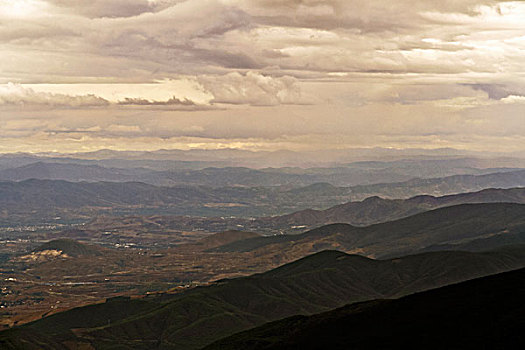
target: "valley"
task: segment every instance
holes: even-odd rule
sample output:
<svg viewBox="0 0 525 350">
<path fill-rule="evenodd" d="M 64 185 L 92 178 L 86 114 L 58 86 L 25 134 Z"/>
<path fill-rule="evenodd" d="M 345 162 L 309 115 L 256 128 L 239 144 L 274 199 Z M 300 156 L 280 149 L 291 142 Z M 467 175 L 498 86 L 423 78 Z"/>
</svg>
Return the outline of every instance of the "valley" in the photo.
<svg viewBox="0 0 525 350">
<path fill-rule="evenodd" d="M 190 234 L 184 242 L 170 247 L 157 247 L 150 242 L 165 240 L 165 235 L 151 233 L 142 237 L 143 231 L 148 229 L 144 222 L 125 222 L 127 235 L 119 236 L 118 243 L 107 238 L 101 246 L 99 239 L 106 236 L 107 226 L 98 226 L 99 230 L 73 231 L 67 230 L 60 234 L 68 239 L 56 239 L 38 246 L 30 240 L 4 246 L 2 251 L 10 251 L 1 266 L 1 277 L 3 281 L 2 320 L 4 328 L 27 322 L 58 311 L 119 296 L 142 296 L 162 292 L 177 293 L 185 289 L 210 284 L 218 280 L 260 273 L 320 251 L 329 249 L 376 258 L 382 258 L 438 250 L 441 244 L 448 249 L 478 251 L 502 248 L 510 244 L 525 244 L 525 204 L 493 203 L 489 204 L 465 204 L 433 210 L 395 221 L 358 228 L 347 224 L 330 224 L 301 234 L 264 236 L 257 233 L 238 231 L 226 231 L 215 234 L 201 232 Z M 104 221 L 96 221 L 96 225 L 101 225 Z M 80 243 L 71 237 L 85 242 Z"/>
<path fill-rule="evenodd" d="M 120 344 L 173 348 L 197 349 L 240 331 L 288 316 L 319 313 L 351 303 L 382 298 L 395 298 L 465 280 L 525 267 L 525 193 L 522 170 L 509 169 L 498 173 L 480 171 L 475 174 L 338 188 L 330 183 L 253 187 L 236 184 L 230 187 L 208 187 L 204 184 L 181 184 L 165 187 L 138 182 L 87 182 L 81 179 L 33 179 L 1 183 L 0 272 L 1 287 L 0 314 L 0 345 L 19 347 L 14 339 L 23 339 L 26 344 L 51 344 L 50 349 L 84 347 L 102 349 Z M 128 330 L 166 322 L 173 323 L 168 334 L 164 328 L 150 328 L 136 339 Z M 70 315 L 86 312 L 94 323 L 71 324 Z M 242 174 L 246 169 L 229 168 L 227 172 Z M 197 316 L 186 312 L 190 309 L 198 310 Z M 205 177 L 212 171 L 204 168 Z M 203 325 L 188 327 L 195 322 Z"/>
</svg>

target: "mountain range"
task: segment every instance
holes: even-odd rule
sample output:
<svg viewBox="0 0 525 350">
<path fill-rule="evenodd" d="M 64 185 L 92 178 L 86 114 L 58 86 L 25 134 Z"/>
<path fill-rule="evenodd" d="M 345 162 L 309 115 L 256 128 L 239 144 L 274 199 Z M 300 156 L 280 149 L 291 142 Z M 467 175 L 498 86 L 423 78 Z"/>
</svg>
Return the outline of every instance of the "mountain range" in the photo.
<svg viewBox="0 0 525 350">
<path fill-rule="evenodd" d="M 427 195 L 422 195 L 404 199 L 386 199 L 376 196 L 368 198 L 362 201 L 350 202 L 332 207 L 325 210 L 318 210 L 308 209 L 281 216 L 256 219 L 251 226 L 260 227 L 271 227 L 285 230 L 295 226 L 315 227 L 333 223 L 346 223 L 357 226 L 364 226 L 376 223 L 384 222 L 406 217 L 422 212 L 442 207 L 470 203 L 518 203 L 525 204 L 525 188 L 499 189 L 492 188 L 479 191 L 438 197 Z"/>
<path fill-rule="evenodd" d="M 351 201 L 359 201 L 371 196 L 380 196 L 384 198 L 408 198 L 415 194 L 428 194 L 439 195 L 469 191 L 478 191 L 489 187 L 506 188 L 525 186 L 525 170 L 474 176 L 473 175 L 455 176 L 436 179 L 420 179 L 401 183 L 381 184 L 367 186 L 337 187 L 327 184 L 316 184 L 300 188 L 274 187 L 212 187 L 192 185 L 184 185 L 161 187 L 138 182 L 71 182 L 60 180 L 38 180 L 34 179 L 16 182 L 0 182 L 0 208 L 6 218 L 14 213 L 28 211 L 52 211 L 58 209 L 70 209 L 89 208 L 89 210 L 109 210 L 115 207 L 126 208 L 128 212 L 136 214 L 148 207 L 156 207 L 156 214 L 207 216 L 239 216 L 243 217 L 279 215 L 305 209 L 325 208 Z M 412 199 L 413 210 L 403 204 L 399 215 L 415 213 L 425 207 L 432 207 L 432 204 L 416 203 L 430 198 Z M 376 222 L 373 218 L 369 219 L 364 215 L 361 221 L 355 218 L 351 222 L 360 225 Z M 332 220 L 329 213 L 310 212 L 310 216 L 327 214 L 325 222 Z M 400 203 L 391 202 L 388 206 L 393 208 Z M 385 220 L 396 217 L 386 215 Z M 50 216 L 57 216 L 55 211 Z"/>
<path fill-rule="evenodd" d="M 417 252 L 440 245 L 446 245 L 451 249 L 461 249 L 476 241 L 482 247 L 490 243 L 493 247 L 507 244 L 508 240 L 522 242 L 525 237 L 525 204 L 497 203 L 483 203 L 479 204 L 465 204 L 435 209 L 398 220 L 362 227 L 358 227 L 346 224 L 333 224 L 324 226 L 296 235 L 279 235 L 267 237 L 258 237 L 237 241 L 214 249 L 220 252 L 256 252 L 260 254 L 280 254 L 280 252 L 314 252 L 326 249 L 336 249 L 376 257 L 394 256 Z"/>
<path fill-rule="evenodd" d="M 219 281 L 212 286 L 194 288 L 177 294 L 152 296 L 140 299 L 120 298 L 110 299 L 105 302 L 52 315 L 35 322 L 0 333 L 0 344 L 3 349 L 54 349 L 87 348 L 108 349 L 112 348 L 141 349 L 197 349 L 232 334 L 275 320 L 298 314 L 314 314 L 352 303 L 376 299 L 393 298 L 474 278 L 519 268 L 525 266 L 525 250 L 522 245 L 484 253 L 450 252 L 427 253 L 386 260 L 376 260 L 335 251 L 324 251 L 264 273 L 242 278 Z"/>
<path fill-rule="evenodd" d="M 105 149 L 92 152 L 78 153 L 17 153 L 0 155 L 0 169 L 5 164 L 11 165 L 16 164 L 22 165 L 37 161 L 56 162 L 73 162 L 87 164 L 102 164 L 109 167 L 116 167 L 116 163 L 133 167 L 137 164 L 154 166 L 165 170 L 167 165 L 177 164 L 191 168 L 198 166 L 238 167 L 239 166 L 255 168 L 266 167 L 327 167 L 359 162 L 364 164 L 369 163 L 394 162 L 398 161 L 443 160 L 469 159 L 471 167 L 480 168 L 503 167 L 525 167 L 523 155 L 518 152 L 503 154 L 484 152 L 483 153 L 446 148 L 440 149 L 402 149 L 366 148 L 364 149 L 350 149 L 307 151 L 292 151 L 288 150 L 266 151 L 253 151 L 234 149 L 221 149 L 205 150 L 207 149 L 140 151 L 116 151 Z"/>
<path fill-rule="evenodd" d="M 40 158 L 28 157 L 4 159 L 0 157 L 0 181 L 21 181 L 30 179 L 98 182 L 99 181 L 130 182 L 142 182 L 158 186 L 189 185 L 200 185 L 214 187 L 237 186 L 286 186 L 301 187 L 323 182 L 340 187 L 386 183 L 402 182 L 419 178 L 437 178 L 458 175 L 479 175 L 520 170 L 518 161 L 511 167 L 482 167 L 491 163 L 469 158 L 447 159 L 402 160 L 387 162 L 358 162 L 323 168 L 301 168 L 293 167 L 252 169 L 247 167 L 211 166 L 207 163 L 197 162 L 193 163 L 179 161 L 161 164 L 151 164 L 151 161 L 143 160 L 128 164 L 131 161 L 108 160 L 100 161 L 63 158 Z"/>
</svg>

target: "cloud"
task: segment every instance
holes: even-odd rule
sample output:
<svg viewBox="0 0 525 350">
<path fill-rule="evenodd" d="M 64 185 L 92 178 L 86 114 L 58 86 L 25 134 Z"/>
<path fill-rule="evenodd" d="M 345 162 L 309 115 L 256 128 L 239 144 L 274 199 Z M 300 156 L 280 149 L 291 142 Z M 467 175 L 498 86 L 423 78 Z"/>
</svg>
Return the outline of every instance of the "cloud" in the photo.
<svg viewBox="0 0 525 350">
<path fill-rule="evenodd" d="M 136 16 L 148 12 L 152 12 L 158 8 L 157 3 L 153 1 L 141 0 L 110 0 L 112 1 L 96 0 L 87 1 L 81 0 L 48 0 L 48 2 L 65 11 L 71 13 L 89 17 L 127 17 Z"/>
<path fill-rule="evenodd" d="M 511 87 L 505 84 L 491 83 L 486 83 L 484 84 L 480 83 L 475 84 L 466 84 L 475 90 L 483 91 L 487 93 L 489 98 L 495 100 L 501 100 L 510 96 L 518 96 L 525 97 L 525 86 L 520 87 Z"/>
<path fill-rule="evenodd" d="M 41 92 L 36 92 L 30 88 L 26 88 L 17 84 L 9 83 L 3 86 L 0 86 L 0 105 L 16 106 L 33 105 L 37 105 L 55 107 L 68 107 L 72 108 L 89 107 L 102 107 L 110 105 L 108 101 L 94 95 L 86 95 L 74 96 L 62 94 L 56 94 Z"/>
<path fill-rule="evenodd" d="M 0 122 L 8 120 L 11 133 L 30 138 L 38 145 L 48 135 L 48 143 L 79 144 L 83 138 L 92 148 L 98 142 L 102 147 L 117 134 L 122 145 L 164 145 L 164 140 L 174 140 L 179 145 L 183 137 L 193 144 L 234 142 L 279 145 L 303 142 L 304 147 L 310 146 L 309 140 L 318 140 L 316 147 L 340 142 L 341 147 L 399 144 L 465 145 L 472 148 L 494 143 L 502 135 L 512 135 L 522 122 L 525 82 L 523 74 L 525 3 L 487 0 L 368 0 L 114 0 L 20 0 L 16 8 L 10 6 L 16 2 L 1 0 L 0 21 L 9 25 L 0 27 L 0 84 L 12 81 L 20 84 L 0 85 Z"/>
<path fill-rule="evenodd" d="M 72 95 L 68 94 L 36 90 L 19 84 L 8 83 L 0 86 L 0 106 L 11 107 L 17 107 L 30 106 L 42 108 L 95 108 L 115 106 L 130 107 L 151 107 L 162 108 L 170 110 L 192 111 L 216 109 L 220 107 L 207 104 L 198 103 L 185 97 L 180 99 L 174 96 L 166 100 L 156 100 L 139 97 L 126 97 L 117 101 L 112 101 L 101 97 L 91 93 Z M 46 89 L 41 87 L 38 89 Z M 152 85 L 147 85 L 146 88 Z"/>
<path fill-rule="evenodd" d="M 313 28 L 330 30 L 335 29 L 356 29 L 363 33 L 404 31 L 421 26 L 425 19 L 420 14 L 427 12 L 454 13 L 463 13 L 469 15 L 477 15 L 479 5 L 495 5 L 499 1 L 491 0 L 448 0 L 444 1 L 422 0 L 403 0 L 391 1 L 387 3 L 383 0 L 371 0 L 364 2 L 360 0 L 300 0 L 296 1 L 282 0 L 245 0 L 240 2 L 240 6 L 265 25 L 271 25 Z"/>
<path fill-rule="evenodd" d="M 101 1 L 53 0 L 43 13 L 24 20 L 10 21 L 12 25 L 0 28 L 0 38 L 13 44 L 0 55 L 7 72 L 26 71 L 26 75 L 19 75 L 17 80 L 33 76 L 67 79 L 81 78 L 126 80 L 135 79 L 143 81 L 173 77 L 178 74 L 221 74 L 251 70 L 263 73 L 269 69 L 280 71 L 279 75 L 292 75 L 298 77 L 313 73 L 322 76 L 334 71 L 373 73 L 449 73 L 498 71 L 503 58 L 516 66 L 511 69 L 520 69 L 520 42 L 508 40 L 521 32 L 521 6 L 489 0 L 457 0 L 451 1 L 401 0 L 385 4 L 383 0 L 372 0 L 365 3 L 359 0 L 259 1 L 223 0 L 161 1 L 131 0 Z M 505 48 L 505 57 L 494 48 Z M 93 15 L 84 18 L 86 11 L 94 11 Z M 7 60 L 2 56 L 17 56 Z M 86 64 L 87 57 L 94 64 Z M 65 48 L 57 52 L 56 47 Z M 18 75 L 13 73 L 12 80 Z"/>
<path fill-rule="evenodd" d="M 118 106 L 131 106 L 154 107 L 172 110 L 173 111 L 198 111 L 207 110 L 218 109 L 218 107 L 207 104 L 199 104 L 191 100 L 186 98 L 180 99 L 174 96 L 167 100 L 153 100 L 142 98 L 135 98 L 127 97 L 117 102 Z"/>
<path fill-rule="evenodd" d="M 182 100 L 175 97 L 173 97 L 168 100 L 164 101 L 153 101 L 141 98 L 126 98 L 123 100 L 118 102 L 118 104 L 123 105 L 169 105 L 192 106 L 196 106 L 196 103 L 190 100 L 186 99 L 186 98 Z"/>
<path fill-rule="evenodd" d="M 202 86 L 213 95 L 212 103 L 237 104 L 248 104 L 256 106 L 273 106 L 281 104 L 299 104 L 304 103 L 296 79 L 288 76 L 278 77 L 272 77 L 250 71 L 244 74 L 233 72 L 219 77 L 215 76 L 205 76 L 197 77 Z"/>
</svg>

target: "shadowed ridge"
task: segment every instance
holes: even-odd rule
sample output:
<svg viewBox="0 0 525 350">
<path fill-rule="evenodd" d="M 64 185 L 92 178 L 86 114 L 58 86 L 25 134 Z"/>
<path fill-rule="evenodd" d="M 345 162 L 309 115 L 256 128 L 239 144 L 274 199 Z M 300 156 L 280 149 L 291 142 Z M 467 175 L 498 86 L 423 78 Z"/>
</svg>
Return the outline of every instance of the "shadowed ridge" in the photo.
<svg viewBox="0 0 525 350">
<path fill-rule="evenodd" d="M 262 274 L 262 276 L 284 278 L 287 276 L 295 276 L 306 273 L 311 273 L 325 269 L 330 269 L 339 268 L 346 265 L 353 265 L 356 269 L 360 266 L 364 267 L 369 264 L 374 264 L 375 260 L 358 255 L 353 255 L 335 250 L 324 250 L 279 267 Z"/>
<path fill-rule="evenodd" d="M 432 245 L 472 240 L 505 232 L 512 234 L 523 231 L 525 227 L 525 204 L 505 203 L 478 203 L 476 204 L 463 204 L 435 209 L 390 222 L 377 224 L 365 227 L 357 227 L 346 224 L 330 224 L 296 235 L 284 235 L 254 238 L 235 242 L 215 248 L 216 252 L 247 252 L 257 250 L 264 253 L 263 249 L 270 245 L 275 252 L 287 249 L 292 245 L 297 249 L 302 243 L 306 253 L 313 253 L 317 242 L 322 243 L 320 250 L 329 243 L 341 250 L 354 251 L 358 249 L 368 256 L 380 257 L 412 254 Z M 486 249 L 494 248 L 488 245 Z"/>
<path fill-rule="evenodd" d="M 493 348 L 498 349 L 522 349 L 525 345 L 525 336 L 523 332 L 525 325 L 525 304 L 522 299 L 525 294 L 525 268 L 464 282 L 407 296 L 396 300 L 381 300 L 359 303 L 308 317 L 296 316 L 267 324 L 226 338 L 207 346 L 206 350 L 219 349 L 223 350 L 316 349 L 363 349 L 382 348 L 399 349 L 403 348 L 436 349 L 452 348 L 465 349 Z"/>
<path fill-rule="evenodd" d="M 517 248 L 513 253 L 509 247 L 503 252 L 475 253 L 453 252 L 429 253 L 389 260 L 375 260 L 335 251 L 324 251 L 261 274 L 221 281 L 211 286 L 194 288 L 165 298 L 147 298 L 140 300 L 119 300 L 59 313 L 35 322 L 15 328 L 17 340 L 22 336 L 29 344 L 38 341 L 33 348 L 58 342 L 74 346 L 87 343 L 97 349 L 123 348 L 130 349 L 198 349 L 226 336 L 272 321 L 299 314 L 313 314 L 340 307 L 345 304 L 400 296 L 469 279 L 525 266 L 525 250 Z M 14 332 L 0 332 L 0 346 L 13 341 Z M 113 316 L 121 314 L 122 318 L 115 320 Z M 156 300 L 154 304 L 148 305 L 143 303 Z M 129 310 L 135 310 L 131 314 L 125 315 Z M 26 339 L 24 333 L 27 329 L 28 333 Z"/>
<path fill-rule="evenodd" d="M 219 232 L 203 238 L 196 242 L 196 244 L 201 245 L 207 248 L 212 248 L 232 243 L 238 241 L 252 238 L 261 237 L 258 233 L 252 232 L 243 231 L 235 230 L 229 230 L 227 231 Z"/>
<path fill-rule="evenodd" d="M 302 240 L 306 238 L 320 237 L 327 235 L 352 231 L 357 228 L 348 224 L 338 224 L 329 224 L 316 229 L 311 230 L 301 234 L 293 235 L 282 235 L 261 237 L 251 238 L 234 242 L 220 246 L 210 251 L 223 252 L 248 252 L 271 244 L 293 242 Z"/>
<path fill-rule="evenodd" d="M 347 231 L 358 228 L 356 227 L 346 223 L 332 223 L 334 224 L 330 224 L 322 226 L 323 227 L 313 229 L 305 233 L 304 235 L 309 235 L 311 236 L 329 234 L 339 232 L 343 232 Z"/>
</svg>

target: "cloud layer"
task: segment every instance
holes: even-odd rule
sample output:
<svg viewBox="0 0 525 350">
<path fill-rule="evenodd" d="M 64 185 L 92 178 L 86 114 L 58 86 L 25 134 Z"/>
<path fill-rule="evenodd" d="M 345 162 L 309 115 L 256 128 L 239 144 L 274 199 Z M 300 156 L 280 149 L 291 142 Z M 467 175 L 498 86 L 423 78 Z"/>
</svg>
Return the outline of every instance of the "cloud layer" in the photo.
<svg viewBox="0 0 525 350">
<path fill-rule="evenodd" d="M 99 107 L 109 105 L 108 101 L 92 94 L 84 95 L 78 95 L 56 94 L 44 92 L 36 92 L 29 88 L 24 87 L 18 84 L 9 83 L 3 86 L 0 86 L 0 105 L 15 106 L 36 106 L 40 107 L 44 106 L 51 107 L 70 107 L 74 108 L 89 107 Z"/>
<path fill-rule="evenodd" d="M 0 67 L 0 151 L 60 148 L 69 150 L 107 147 L 110 140 L 119 140 L 115 148 L 196 147 L 221 144 L 254 149 L 343 147 L 456 147 L 475 149 L 525 150 L 523 140 L 525 120 L 525 73 L 523 66 L 525 47 L 525 3 L 518 1 L 470 0 L 401 0 L 388 2 L 383 0 L 152 0 L 85 1 L 75 0 L 0 0 Z"/>
</svg>

